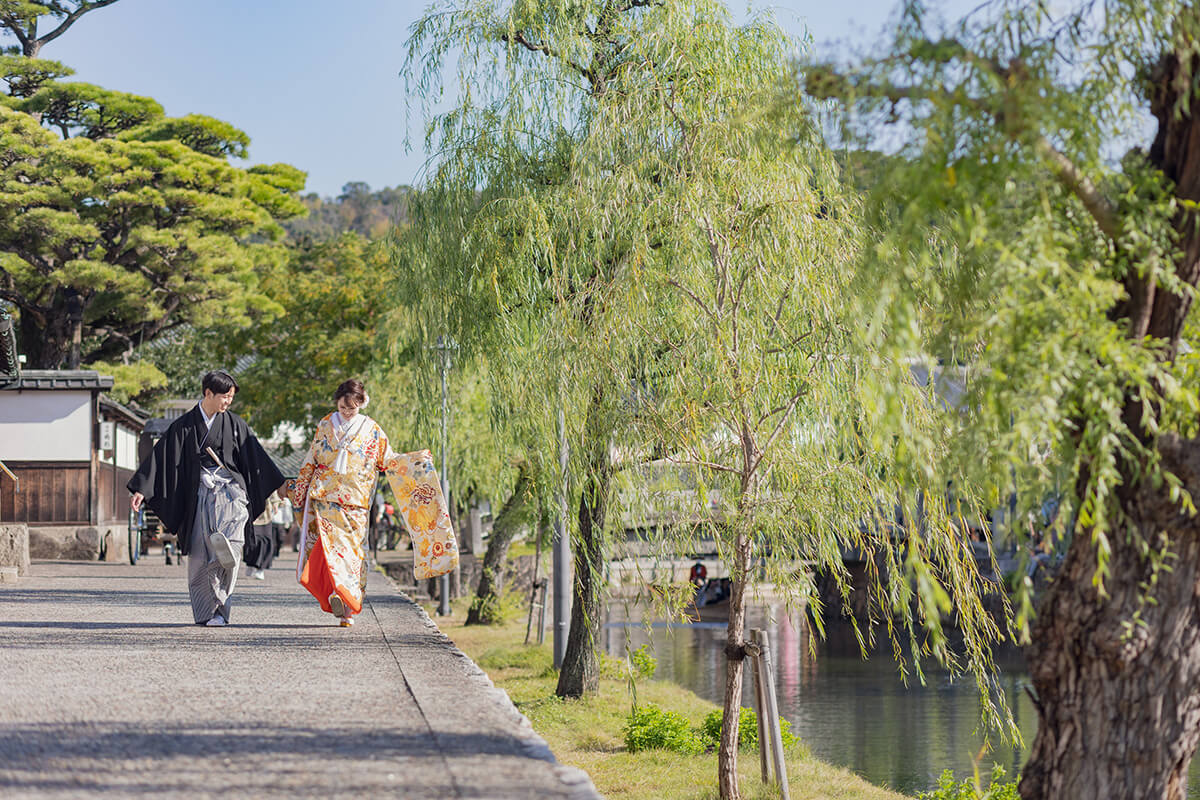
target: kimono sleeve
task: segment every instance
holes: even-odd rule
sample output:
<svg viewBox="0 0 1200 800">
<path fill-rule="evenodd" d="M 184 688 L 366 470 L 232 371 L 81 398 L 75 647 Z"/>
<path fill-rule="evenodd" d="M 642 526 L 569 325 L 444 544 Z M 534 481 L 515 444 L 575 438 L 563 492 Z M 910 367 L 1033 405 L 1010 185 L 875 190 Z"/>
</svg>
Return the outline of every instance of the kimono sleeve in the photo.
<svg viewBox="0 0 1200 800">
<path fill-rule="evenodd" d="M 410 535 L 413 545 L 415 578 L 420 580 L 438 576 L 453 571 L 459 563 L 459 553 L 446 501 L 429 450 L 400 454 L 392 451 L 385 438 L 381 445 L 377 463 L 386 475 L 397 503 L 397 514 Z"/>
<path fill-rule="evenodd" d="M 291 501 L 294 507 L 301 508 L 305 506 L 309 487 L 311 483 L 315 468 L 314 448 L 315 446 L 310 446 L 308 453 L 300 469 L 292 488 Z"/>
</svg>

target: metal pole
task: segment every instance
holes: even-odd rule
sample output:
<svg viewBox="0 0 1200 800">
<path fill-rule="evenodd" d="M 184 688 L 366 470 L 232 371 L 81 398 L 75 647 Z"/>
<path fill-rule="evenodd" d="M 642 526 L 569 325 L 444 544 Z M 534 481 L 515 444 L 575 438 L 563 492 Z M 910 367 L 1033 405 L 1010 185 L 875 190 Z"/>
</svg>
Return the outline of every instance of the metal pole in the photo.
<svg viewBox="0 0 1200 800">
<path fill-rule="evenodd" d="M 564 410 L 560 407 L 558 414 L 559 452 L 560 471 L 559 512 L 554 527 L 555 531 L 553 543 L 553 637 L 554 667 L 560 669 L 565 659 L 569 629 L 569 621 L 571 605 L 569 576 L 570 572 L 570 547 L 566 532 L 567 504 L 567 480 L 568 458 Z"/>
<path fill-rule="evenodd" d="M 447 373 L 449 366 L 449 358 L 447 346 L 442 337 L 438 338 L 438 346 L 440 358 L 442 402 L 441 417 L 441 488 L 449 511 L 450 499 L 447 466 L 448 461 L 447 457 L 448 443 L 447 428 L 448 406 Z M 444 574 L 439 577 L 439 596 L 438 615 L 443 616 L 450 615 L 450 583 L 448 574 Z"/>
</svg>

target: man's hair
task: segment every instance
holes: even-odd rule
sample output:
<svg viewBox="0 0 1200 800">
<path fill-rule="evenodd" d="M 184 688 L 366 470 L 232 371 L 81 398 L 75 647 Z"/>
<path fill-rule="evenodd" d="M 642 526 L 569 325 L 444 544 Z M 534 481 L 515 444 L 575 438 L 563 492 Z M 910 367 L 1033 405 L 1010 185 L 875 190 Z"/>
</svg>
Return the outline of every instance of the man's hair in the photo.
<svg viewBox="0 0 1200 800">
<path fill-rule="evenodd" d="M 340 384 L 335 393 L 335 405 L 344 396 L 350 397 L 357 405 L 361 406 L 366 401 L 365 388 L 362 382 L 356 379 L 349 379 Z"/>
<path fill-rule="evenodd" d="M 235 379 L 227 372 L 223 370 L 216 370 L 206 373 L 202 380 L 202 392 L 206 392 L 210 391 L 215 395 L 221 395 L 227 393 L 232 389 L 236 391 L 239 387 Z"/>
</svg>

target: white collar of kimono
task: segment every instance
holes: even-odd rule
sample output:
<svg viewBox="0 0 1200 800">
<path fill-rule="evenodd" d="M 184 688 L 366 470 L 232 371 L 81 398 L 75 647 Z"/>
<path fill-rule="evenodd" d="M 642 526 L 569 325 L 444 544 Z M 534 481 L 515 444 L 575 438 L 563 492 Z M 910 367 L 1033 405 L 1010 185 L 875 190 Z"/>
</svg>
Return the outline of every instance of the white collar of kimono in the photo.
<svg viewBox="0 0 1200 800">
<path fill-rule="evenodd" d="M 215 418 L 216 414 L 214 413 L 211 417 L 206 413 L 202 404 L 203 403 L 198 403 L 198 407 L 202 415 L 203 420 L 208 428 L 211 428 L 212 423 Z"/>
<path fill-rule="evenodd" d="M 347 470 L 348 453 L 352 442 L 362 430 L 367 421 L 367 417 L 361 412 L 348 421 L 343 418 L 339 412 L 335 412 L 331 417 L 331 424 L 335 438 L 338 442 L 337 453 L 333 467 L 334 473 L 345 474 Z"/>
</svg>

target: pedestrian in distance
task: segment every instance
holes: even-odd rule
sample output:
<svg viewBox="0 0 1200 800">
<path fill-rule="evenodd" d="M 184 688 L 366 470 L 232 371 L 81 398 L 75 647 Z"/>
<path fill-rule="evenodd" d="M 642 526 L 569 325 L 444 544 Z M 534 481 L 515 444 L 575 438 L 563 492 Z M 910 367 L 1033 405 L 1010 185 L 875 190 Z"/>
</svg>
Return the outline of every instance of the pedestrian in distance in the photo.
<svg viewBox="0 0 1200 800">
<path fill-rule="evenodd" d="M 288 501 L 279 499 L 274 494 L 267 499 L 267 506 L 246 530 L 245 542 L 243 548 L 243 558 L 247 571 L 247 577 L 259 580 L 265 580 L 265 570 L 270 569 L 277 552 L 276 526 L 271 521 L 278 514 L 280 507 L 288 505 Z"/>
<path fill-rule="evenodd" d="M 322 609 L 338 618 L 341 627 L 350 627 L 362 609 L 366 583 L 365 559 L 370 510 L 379 473 L 386 474 L 406 525 L 416 543 L 414 572 L 418 580 L 447 573 L 458 564 L 458 551 L 443 493 L 428 450 L 402 454 L 394 453 L 382 428 L 362 411 L 369 402 L 363 383 L 352 378 L 342 383 L 335 392 L 335 410 L 319 421 L 309 452 L 290 491 L 294 506 L 299 509 L 301 549 L 297 565 L 297 580 L 318 600 Z"/>
<path fill-rule="evenodd" d="M 285 479 L 243 420 L 228 410 L 238 389 L 237 381 L 223 369 L 207 373 L 202 380 L 202 398 L 195 407 L 172 423 L 126 486 L 132 494 L 131 506 L 136 512 L 144 502 L 177 537 L 180 554 L 188 556 L 188 582 L 194 622 L 211 626 L 228 625 L 247 523 L 261 514 L 271 493 L 281 489 Z"/>
</svg>

